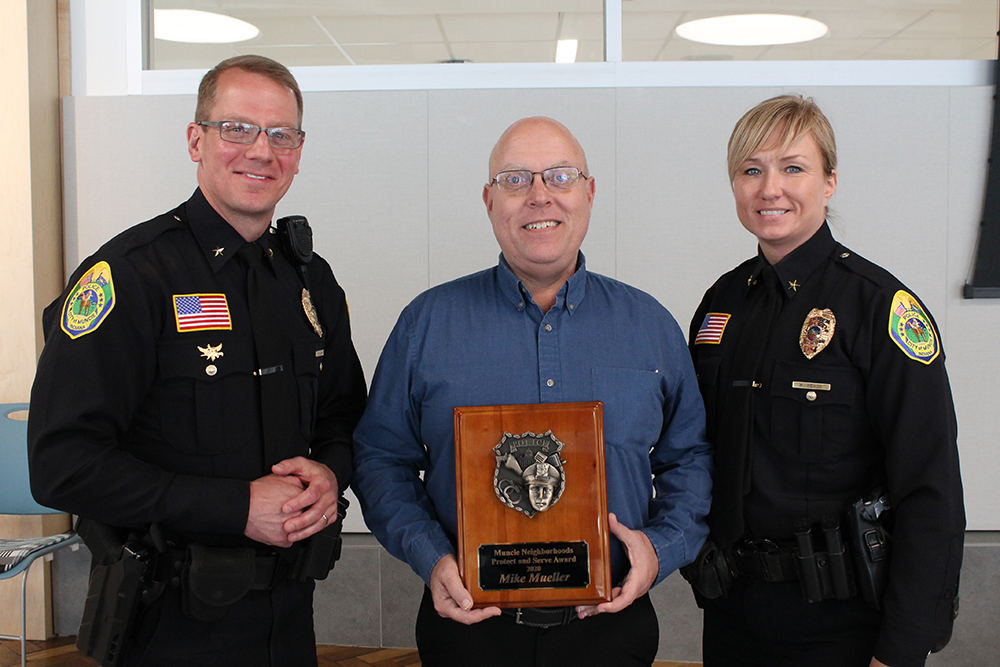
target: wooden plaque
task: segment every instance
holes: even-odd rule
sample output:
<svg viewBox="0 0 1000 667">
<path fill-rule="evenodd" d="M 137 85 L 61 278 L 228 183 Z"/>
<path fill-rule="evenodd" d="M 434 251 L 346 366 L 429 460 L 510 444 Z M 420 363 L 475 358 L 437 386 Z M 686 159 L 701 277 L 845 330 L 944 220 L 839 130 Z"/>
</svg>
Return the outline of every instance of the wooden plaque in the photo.
<svg viewBox="0 0 1000 667">
<path fill-rule="evenodd" d="M 461 576 L 477 607 L 542 607 L 593 604 L 611 600 L 609 535 L 603 438 L 602 404 L 598 402 L 527 405 L 460 407 L 454 409 L 458 532 L 458 559 Z"/>
</svg>

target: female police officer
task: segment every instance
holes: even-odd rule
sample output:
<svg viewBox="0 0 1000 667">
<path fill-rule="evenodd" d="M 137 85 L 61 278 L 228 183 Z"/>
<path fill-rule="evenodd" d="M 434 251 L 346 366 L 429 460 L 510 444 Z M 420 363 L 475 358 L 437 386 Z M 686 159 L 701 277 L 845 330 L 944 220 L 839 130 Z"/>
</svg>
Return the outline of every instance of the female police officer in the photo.
<svg viewBox="0 0 1000 667">
<path fill-rule="evenodd" d="M 835 141 L 828 121 L 812 100 L 785 95 L 761 103 L 739 120 L 729 141 L 728 164 L 739 220 L 758 240 L 758 255 L 724 275 L 708 290 L 692 322 L 689 341 L 707 410 L 709 435 L 716 445 L 715 495 L 709 521 L 713 535 L 692 577 L 704 615 L 704 661 L 705 667 L 802 665 L 911 667 L 924 664 L 927 653 L 951 631 L 963 546 L 964 512 L 956 442 L 957 425 L 938 331 L 924 304 L 895 277 L 834 241 L 826 221 L 826 207 L 837 186 Z"/>
</svg>

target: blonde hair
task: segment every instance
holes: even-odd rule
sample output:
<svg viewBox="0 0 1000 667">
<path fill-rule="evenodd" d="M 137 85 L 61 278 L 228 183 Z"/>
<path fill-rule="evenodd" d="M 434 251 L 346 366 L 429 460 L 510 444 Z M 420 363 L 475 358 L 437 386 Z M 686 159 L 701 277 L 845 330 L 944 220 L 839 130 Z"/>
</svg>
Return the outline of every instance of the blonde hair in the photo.
<svg viewBox="0 0 1000 667">
<path fill-rule="evenodd" d="M 832 175 L 837 166 L 837 157 L 834 133 L 829 121 L 811 98 L 804 98 L 800 95 L 781 95 L 762 102 L 746 113 L 737 123 L 729 140 L 727 156 L 729 178 L 732 183 L 741 164 L 762 148 L 772 137 L 781 143 L 781 149 L 785 150 L 799 138 L 811 132 L 820 150 L 824 164 L 824 171 L 827 176 Z"/>
</svg>

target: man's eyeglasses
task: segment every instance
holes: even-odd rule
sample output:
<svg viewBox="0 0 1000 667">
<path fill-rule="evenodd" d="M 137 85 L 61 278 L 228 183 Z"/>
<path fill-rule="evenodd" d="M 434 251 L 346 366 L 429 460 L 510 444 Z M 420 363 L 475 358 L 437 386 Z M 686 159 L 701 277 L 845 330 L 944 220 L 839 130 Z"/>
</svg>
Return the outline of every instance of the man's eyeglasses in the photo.
<svg viewBox="0 0 1000 667">
<path fill-rule="evenodd" d="M 540 175 L 544 184 L 552 190 L 561 191 L 569 189 L 582 178 L 586 180 L 588 176 L 575 167 L 555 167 L 539 172 L 532 172 L 528 170 L 512 170 L 499 172 L 488 185 L 496 184 L 501 190 L 511 193 L 517 193 L 526 191 L 531 188 L 534 175 Z"/>
<path fill-rule="evenodd" d="M 197 121 L 196 125 L 218 127 L 221 139 L 228 142 L 240 144 L 253 144 L 260 132 L 265 133 L 271 146 L 280 149 L 297 149 L 302 143 L 305 132 L 294 128 L 284 127 L 263 128 L 252 124 L 233 121 Z"/>
</svg>

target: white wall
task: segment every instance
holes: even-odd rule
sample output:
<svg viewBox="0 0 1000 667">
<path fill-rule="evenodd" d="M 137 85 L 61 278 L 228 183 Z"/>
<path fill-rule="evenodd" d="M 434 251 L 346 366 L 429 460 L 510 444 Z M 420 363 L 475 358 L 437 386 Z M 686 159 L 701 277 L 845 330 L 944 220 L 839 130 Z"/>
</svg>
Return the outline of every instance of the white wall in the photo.
<svg viewBox="0 0 1000 667">
<path fill-rule="evenodd" d="M 498 252 L 481 200 L 489 151 L 502 130 L 517 118 L 538 113 L 553 116 L 574 130 L 585 149 L 598 187 L 590 233 L 584 247 L 590 268 L 633 284 L 660 298 L 685 328 L 704 290 L 720 274 L 755 252 L 755 241 L 737 222 L 725 170 L 725 143 L 736 120 L 753 104 L 783 91 L 811 94 L 832 120 L 840 150 L 839 189 L 832 202 L 835 235 L 847 246 L 892 271 L 925 300 L 940 325 L 959 414 L 961 450 L 970 530 L 1000 530 L 1000 492 L 995 480 L 1000 469 L 1000 418 L 993 379 L 1000 376 L 1000 357 L 991 341 L 1000 324 L 1000 301 L 961 299 L 962 286 L 970 270 L 985 185 L 993 88 L 984 85 L 779 87 L 729 86 L 411 90 L 307 93 L 304 127 L 308 133 L 299 175 L 276 214 L 306 214 L 315 229 L 317 250 L 329 260 L 350 299 L 355 341 L 369 379 L 384 342 L 402 306 L 425 288 L 495 263 Z M 69 269 L 116 232 L 178 204 L 194 191 L 196 170 L 187 157 L 183 132 L 195 109 L 193 95 L 69 98 L 65 103 L 67 259 Z"/>
</svg>

